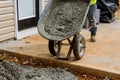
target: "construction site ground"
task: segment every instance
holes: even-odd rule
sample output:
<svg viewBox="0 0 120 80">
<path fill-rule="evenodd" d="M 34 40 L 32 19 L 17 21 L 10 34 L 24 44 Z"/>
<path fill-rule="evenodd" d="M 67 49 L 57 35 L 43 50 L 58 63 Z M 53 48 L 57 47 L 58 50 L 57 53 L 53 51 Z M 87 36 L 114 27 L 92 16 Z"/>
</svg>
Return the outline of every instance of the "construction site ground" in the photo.
<svg viewBox="0 0 120 80">
<path fill-rule="evenodd" d="M 84 29 L 81 31 L 81 33 L 85 38 L 86 42 L 86 46 L 85 53 L 81 60 L 75 60 L 77 61 L 71 60 L 67 61 L 65 60 L 61 60 L 57 59 L 50 54 L 48 47 L 48 41 L 49 40 L 45 39 L 38 34 L 33 35 L 25 38 L 21 40 L 11 40 L 0 43 L 0 52 L 12 54 L 12 53 L 20 55 L 28 56 L 32 56 L 33 57 L 38 58 L 45 64 L 56 67 L 61 67 L 66 68 L 64 67 L 70 68 L 74 70 L 80 72 L 78 71 L 83 71 L 94 74 L 104 76 L 110 76 L 108 77 L 113 78 L 116 80 L 120 80 L 120 20 L 117 20 L 112 23 L 100 23 L 98 26 L 98 30 L 96 38 L 96 42 L 90 42 L 89 40 L 90 36 L 90 32 L 88 30 Z M 68 47 L 64 47 L 62 51 L 61 56 L 65 56 L 66 55 L 68 51 Z"/>
</svg>

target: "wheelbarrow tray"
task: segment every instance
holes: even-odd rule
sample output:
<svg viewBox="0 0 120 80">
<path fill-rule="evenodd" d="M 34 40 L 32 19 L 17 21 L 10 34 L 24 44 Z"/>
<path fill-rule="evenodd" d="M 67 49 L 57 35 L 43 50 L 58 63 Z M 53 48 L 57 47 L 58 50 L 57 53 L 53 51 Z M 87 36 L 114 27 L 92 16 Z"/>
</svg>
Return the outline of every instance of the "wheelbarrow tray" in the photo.
<svg viewBox="0 0 120 80">
<path fill-rule="evenodd" d="M 38 26 L 37 24 L 38 28 L 38 31 L 42 37 L 46 38 L 46 39 L 55 41 L 59 41 L 70 38 L 70 37 L 75 35 L 77 33 L 81 31 L 79 30 L 81 30 L 83 26 L 88 12 L 90 5 L 90 3 L 85 0 L 49 0 L 48 3 L 45 8 L 40 17 L 38 21 Z M 64 25 L 64 27 L 59 25 L 53 21 L 52 23 L 52 21 L 50 22 L 51 19 L 49 19 L 55 17 L 54 12 L 54 11 L 60 4 L 64 3 L 63 5 L 64 7 L 64 4 L 71 3 L 69 2 L 73 3 L 77 3 L 79 4 L 78 2 L 82 3 L 83 1 L 86 5 L 86 9 L 85 7 L 84 10 L 79 10 L 82 11 L 78 13 L 82 13 L 84 12 L 84 14 L 82 14 L 82 17 L 78 16 L 76 17 L 79 17 L 81 20 L 81 24 L 78 20 L 77 22 L 79 23 L 75 23 L 74 25 L 70 25 L 69 27 L 67 24 L 67 27 Z M 59 34 L 59 31 L 56 33 L 54 29 L 54 25 L 56 26 L 56 25 L 61 29 L 56 29 L 65 32 L 63 31 L 67 29 L 70 28 L 67 32 L 61 34 L 60 32 Z M 45 28 L 48 23 L 52 24 L 50 23 L 54 24 L 53 26 L 51 27 Z M 49 32 L 47 32 L 51 29 L 52 29 L 50 34 Z M 83 6 L 84 4 L 83 5 L 81 4 L 78 6 Z M 48 31 L 46 30 L 44 29 L 48 29 Z M 68 13 L 67 10 L 66 13 Z M 67 20 L 66 20 L 66 21 L 70 22 Z M 75 24 L 77 25 L 75 27 Z M 70 27 L 72 26 L 73 28 Z M 71 7 L 73 7 L 72 5 Z M 59 12 L 59 9 L 58 10 Z"/>
</svg>

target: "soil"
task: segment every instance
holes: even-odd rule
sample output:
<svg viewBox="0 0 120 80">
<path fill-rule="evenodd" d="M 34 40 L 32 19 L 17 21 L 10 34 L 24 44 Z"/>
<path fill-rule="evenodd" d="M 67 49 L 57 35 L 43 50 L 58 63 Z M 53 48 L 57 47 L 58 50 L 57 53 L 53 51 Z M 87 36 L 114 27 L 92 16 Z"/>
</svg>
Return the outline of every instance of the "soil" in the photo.
<svg viewBox="0 0 120 80">
<path fill-rule="evenodd" d="M 79 2 L 81 1 L 75 2 L 77 1 L 72 2 L 68 0 L 68 1 L 63 2 L 65 1 L 63 1 L 59 2 L 59 3 L 56 7 L 51 13 L 49 19 L 46 21 L 45 30 L 47 33 L 53 36 L 67 37 L 71 35 L 72 33 L 72 35 L 76 33 L 76 31 L 78 31 L 81 25 L 84 18 L 85 13 L 88 6 L 88 3 L 84 2 Z"/>
<path fill-rule="evenodd" d="M 3 54 L 0 53 L 0 80 L 104 80 L 105 77 L 103 77 L 99 76 L 84 72 L 81 71 L 81 72 L 72 71 L 71 69 L 65 68 L 64 69 L 60 68 L 54 68 L 53 66 L 51 67 L 47 65 L 45 65 L 38 60 L 36 60 L 36 59 L 25 56 L 20 57 L 20 54 L 19 57 L 14 55 L 9 55 L 5 53 Z M 107 79 L 105 80 L 110 80 L 108 79 Z"/>
</svg>

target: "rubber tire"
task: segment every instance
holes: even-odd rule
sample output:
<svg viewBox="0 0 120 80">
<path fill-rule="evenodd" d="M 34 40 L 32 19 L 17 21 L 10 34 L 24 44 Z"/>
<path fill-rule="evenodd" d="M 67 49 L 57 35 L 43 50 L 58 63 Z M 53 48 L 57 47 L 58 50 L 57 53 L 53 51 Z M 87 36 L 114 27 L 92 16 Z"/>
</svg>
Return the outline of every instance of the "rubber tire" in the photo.
<svg viewBox="0 0 120 80">
<path fill-rule="evenodd" d="M 58 55 L 57 54 L 57 50 L 59 49 L 56 50 L 55 48 L 56 44 L 54 44 L 58 41 L 55 41 L 49 40 L 48 46 L 49 44 L 48 49 L 49 47 L 49 52 L 54 56 Z M 57 46 L 58 46 L 58 45 L 57 44 Z"/>
<path fill-rule="evenodd" d="M 73 48 L 73 53 L 75 57 L 76 60 L 80 60 L 83 56 L 85 52 L 85 45 L 86 45 L 84 37 L 81 35 L 76 35 L 74 39 Z M 82 48 L 81 46 L 82 43 Z"/>
</svg>

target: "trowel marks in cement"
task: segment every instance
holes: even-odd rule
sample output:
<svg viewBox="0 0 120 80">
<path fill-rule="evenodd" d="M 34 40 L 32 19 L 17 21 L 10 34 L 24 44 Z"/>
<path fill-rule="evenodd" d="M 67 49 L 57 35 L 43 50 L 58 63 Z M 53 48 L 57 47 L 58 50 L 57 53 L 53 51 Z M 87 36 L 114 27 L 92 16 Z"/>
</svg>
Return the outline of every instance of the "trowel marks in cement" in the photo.
<svg viewBox="0 0 120 80">
<path fill-rule="evenodd" d="M 87 11 L 88 3 L 84 2 L 74 1 L 69 1 L 69 0 L 65 2 L 59 2 L 59 4 L 54 9 L 49 16 L 49 18 L 46 23 L 45 27 L 44 27 L 46 32 L 51 35 L 53 36 L 57 36 L 66 37 L 69 35 L 74 33 L 79 30 L 79 28 L 82 23 L 83 19 L 85 15 L 86 9 Z"/>
<path fill-rule="evenodd" d="M 11 63 L 7 61 L 2 61 L 4 62 L 0 63 L 0 80 L 78 80 L 76 76 L 72 75 L 71 73 L 59 68 L 39 68 L 27 67 L 29 66 L 25 67 L 18 65 L 14 64 L 16 63 Z"/>
</svg>

